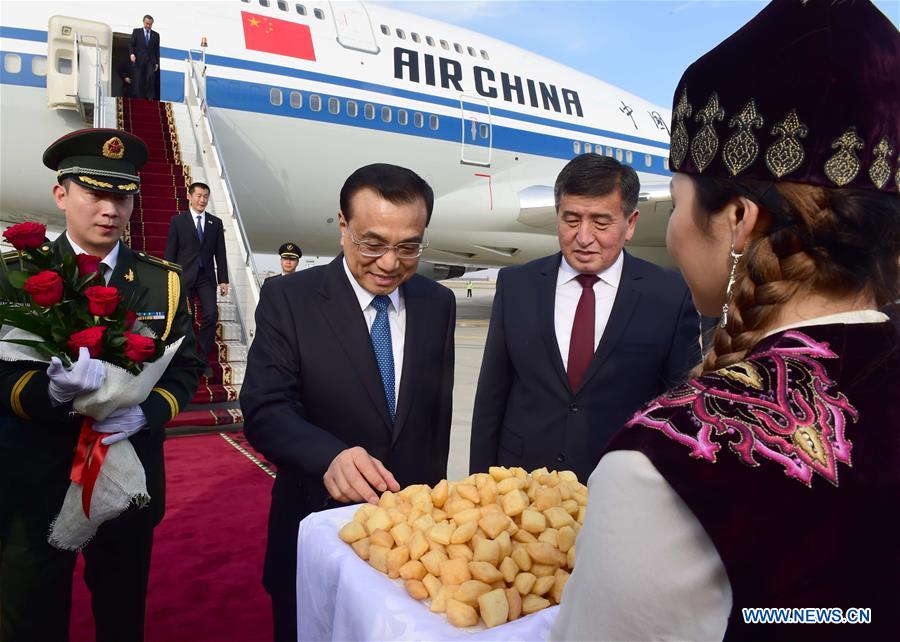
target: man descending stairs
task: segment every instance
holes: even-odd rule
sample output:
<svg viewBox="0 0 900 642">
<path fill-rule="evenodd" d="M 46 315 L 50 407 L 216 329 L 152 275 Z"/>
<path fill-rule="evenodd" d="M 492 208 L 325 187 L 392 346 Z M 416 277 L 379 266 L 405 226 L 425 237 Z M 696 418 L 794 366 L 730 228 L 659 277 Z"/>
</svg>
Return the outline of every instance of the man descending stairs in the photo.
<svg viewBox="0 0 900 642">
<path fill-rule="evenodd" d="M 164 253 L 170 219 L 177 213 L 188 209 L 187 186 L 191 181 L 191 167 L 182 164 L 178 137 L 171 103 L 120 97 L 117 101 L 118 127 L 142 138 L 149 148 L 149 159 L 141 173 L 142 191 L 135 199 L 135 206 L 125 240 L 132 248 L 161 258 Z M 242 331 L 235 306 L 229 298 L 220 296 L 217 301 L 219 314 L 214 348 L 208 357 L 212 375 L 203 375 L 191 404 L 166 426 L 174 432 L 187 433 L 208 430 L 240 430 L 243 420 L 237 401 L 244 374 L 247 348 L 241 341 Z M 191 301 L 195 319 L 199 318 L 199 302 Z"/>
</svg>

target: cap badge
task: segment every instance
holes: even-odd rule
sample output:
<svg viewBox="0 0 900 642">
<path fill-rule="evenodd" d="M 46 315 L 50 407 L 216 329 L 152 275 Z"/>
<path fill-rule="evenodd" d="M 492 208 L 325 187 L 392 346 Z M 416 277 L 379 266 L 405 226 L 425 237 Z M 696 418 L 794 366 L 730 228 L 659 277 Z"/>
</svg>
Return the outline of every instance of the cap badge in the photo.
<svg viewBox="0 0 900 642">
<path fill-rule="evenodd" d="M 107 158 L 118 160 L 123 158 L 125 151 L 124 145 L 120 138 L 116 137 L 112 137 L 104 143 L 102 150 L 102 155 Z"/>
</svg>

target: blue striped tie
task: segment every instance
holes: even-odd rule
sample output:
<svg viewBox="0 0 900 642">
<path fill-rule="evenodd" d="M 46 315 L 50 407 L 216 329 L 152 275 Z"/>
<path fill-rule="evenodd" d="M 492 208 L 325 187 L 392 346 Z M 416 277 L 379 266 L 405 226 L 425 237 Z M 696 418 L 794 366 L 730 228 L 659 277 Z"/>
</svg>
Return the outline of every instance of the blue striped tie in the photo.
<svg viewBox="0 0 900 642">
<path fill-rule="evenodd" d="M 380 295 L 373 298 L 372 305 L 377 313 L 371 328 L 370 335 L 382 381 L 389 412 L 392 422 L 395 417 L 395 376 L 391 334 L 387 310 L 390 300 L 386 295 Z"/>
</svg>

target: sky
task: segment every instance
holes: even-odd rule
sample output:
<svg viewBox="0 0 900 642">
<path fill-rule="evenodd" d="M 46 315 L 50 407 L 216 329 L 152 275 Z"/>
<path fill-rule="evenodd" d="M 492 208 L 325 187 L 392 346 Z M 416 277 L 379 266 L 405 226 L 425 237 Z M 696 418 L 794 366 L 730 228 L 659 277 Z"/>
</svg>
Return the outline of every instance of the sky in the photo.
<svg viewBox="0 0 900 642">
<path fill-rule="evenodd" d="M 627 90 L 662 107 L 670 108 L 674 89 L 682 73 L 689 64 L 737 30 L 763 8 L 767 2 L 746 0 L 542 0 L 532 1 L 510 0 L 466 1 L 436 0 L 394 1 L 382 3 L 403 11 L 468 28 L 534 52 Z M 876 0 L 876 4 L 895 24 L 900 25 L 900 0 Z"/>
</svg>

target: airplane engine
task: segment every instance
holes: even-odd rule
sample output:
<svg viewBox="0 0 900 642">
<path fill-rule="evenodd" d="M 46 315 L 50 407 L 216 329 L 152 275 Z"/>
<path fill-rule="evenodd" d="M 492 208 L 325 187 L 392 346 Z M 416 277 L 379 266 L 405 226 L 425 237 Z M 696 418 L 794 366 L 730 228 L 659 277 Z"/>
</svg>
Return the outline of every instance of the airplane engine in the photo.
<svg viewBox="0 0 900 642">
<path fill-rule="evenodd" d="M 440 264 L 423 261 L 420 261 L 417 273 L 433 280 L 442 280 L 460 277 L 466 272 L 466 268 L 463 266 Z"/>
</svg>

